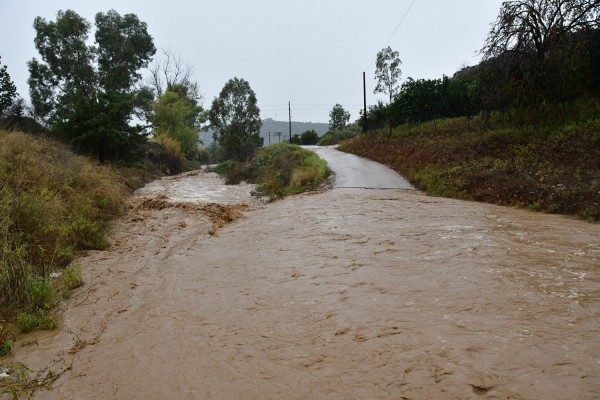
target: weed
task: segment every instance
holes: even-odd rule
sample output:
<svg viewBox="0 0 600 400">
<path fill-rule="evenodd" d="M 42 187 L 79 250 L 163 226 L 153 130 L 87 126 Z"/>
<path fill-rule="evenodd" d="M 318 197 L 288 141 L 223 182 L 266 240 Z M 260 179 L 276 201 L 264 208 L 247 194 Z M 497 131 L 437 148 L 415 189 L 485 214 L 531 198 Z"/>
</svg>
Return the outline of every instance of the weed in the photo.
<svg viewBox="0 0 600 400">
<path fill-rule="evenodd" d="M 38 277 L 32 277 L 29 282 L 27 291 L 29 300 L 29 304 L 31 307 L 45 310 L 52 308 L 56 303 L 56 297 L 52 283 L 49 279 Z"/>
<path fill-rule="evenodd" d="M 37 329 L 42 330 L 52 330 L 58 328 L 58 323 L 56 319 L 52 316 L 47 314 L 41 310 L 38 310 L 34 312 L 23 312 L 18 315 L 16 319 L 16 325 L 20 332 L 27 333 Z"/>
<path fill-rule="evenodd" d="M 62 276 L 62 281 L 64 289 L 68 290 L 72 290 L 83 285 L 83 279 L 81 267 L 77 264 L 73 264 L 64 269 Z"/>
<path fill-rule="evenodd" d="M 51 328 L 56 327 L 56 320 L 37 310 L 47 310 L 56 304 L 57 296 L 48 277 L 50 272 L 62 269 L 83 249 L 102 249 L 107 246 L 106 236 L 110 221 L 120 215 L 124 209 L 124 199 L 128 192 L 113 168 L 96 164 L 87 158 L 73 155 L 65 146 L 53 141 L 20 133 L 0 130 L 0 254 L 0 319 L 11 321 L 19 314 L 21 325 L 24 329 Z M 0 336 L 0 347 L 10 340 Z"/>
</svg>

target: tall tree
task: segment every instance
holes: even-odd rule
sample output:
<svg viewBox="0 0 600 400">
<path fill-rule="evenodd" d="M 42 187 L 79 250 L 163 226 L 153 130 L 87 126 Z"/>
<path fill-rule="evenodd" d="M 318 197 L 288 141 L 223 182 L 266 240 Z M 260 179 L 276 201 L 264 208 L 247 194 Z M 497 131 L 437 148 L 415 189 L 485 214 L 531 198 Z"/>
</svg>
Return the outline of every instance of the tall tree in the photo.
<svg viewBox="0 0 600 400">
<path fill-rule="evenodd" d="M 540 59 L 546 52 L 552 43 L 561 40 L 566 34 L 590 28 L 598 28 L 600 24 L 600 0 L 509 0 L 503 2 L 498 16 L 491 28 L 481 53 L 487 58 L 497 56 L 507 51 L 526 52 L 533 51 Z"/>
<path fill-rule="evenodd" d="M 165 135 L 177 141 L 180 145 L 182 152 L 189 156 L 196 154 L 199 141 L 198 134 L 202 125 L 206 120 L 203 107 L 199 105 L 197 99 L 188 90 L 187 85 L 172 85 L 152 106 L 154 112 L 152 120 L 153 126 L 153 134 L 156 136 Z"/>
<path fill-rule="evenodd" d="M 0 65 L 0 115 L 2 115 L 6 109 L 11 106 L 16 95 L 17 95 L 16 88 L 7 71 L 7 65 Z M 1 57 L 0 60 L 1 63 Z"/>
<path fill-rule="evenodd" d="M 209 114 L 210 126 L 213 130 L 213 139 L 219 142 L 227 157 L 239 160 L 246 160 L 253 154 L 256 148 L 262 146 L 263 140 L 259 134 L 262 123 L 255 93 L 245 79 L 233 78 L 227 82 L 221 91 L 218 98 L 214 99 Z"/>
<path fill-rule="evenodd" d="M 375 77 L 377 84 L 374 90 L 374 93 L 384 93 L 388 95 L 390 105 L 393 101 L 393 97 L 398 91 L 401 74 L 401 70 L 399 67 L 402 63 L 399 57 L 399 53 L 393 50 L 388 46 L 377 53 Z"/>
<path fill-rule="evenodd" d="M 28 63 L 30 72 L 29 85 L 34 112 L 48 123 L 54 132 L 68 141 L 81 151 L 95 156 L 102 160 L 128 158 L 135 154 L 145 139 L 144 127 L 130 125 L 139 94 L 135 87 L 140 78 L 139 70 L 146 66 L 156 51 L 151 37 L 147 31 L 147 25 L 134 14 L 120 15 L 113 10 L 95 15 L 95 46 L 86 45 L 91 24 L 72 10 L 58 12 L 56 22 L 37 17 L 34 22 L 36 33 L 34 43 L 40 54 L 42 61 L 34 59 Z"/>
<path fill-rule="evenodd" d="M 166 91 L 177 85 L 186 87 L 190 97 L 201 99 L 200 91 L 197 83 L 192 80 L 194 70 L 192 65 L 182 60 L 180 56 L 175 55 L 170 49 L 162 49 L 159 56 L 157 57 L 149 68 L 150 76 L 146 82 L 154 93 L 156 97 L 160 97 Z"/>
<path fill-rule="evenodd" d="M 348 123 L 350 119 L 350 113 L 346 110 L 340 104 L 336 104 L 332 109 L 329 114 L 330 119 L 329 122 L 329 132 L 335 132 L 344 129 Z"/>
</svg>

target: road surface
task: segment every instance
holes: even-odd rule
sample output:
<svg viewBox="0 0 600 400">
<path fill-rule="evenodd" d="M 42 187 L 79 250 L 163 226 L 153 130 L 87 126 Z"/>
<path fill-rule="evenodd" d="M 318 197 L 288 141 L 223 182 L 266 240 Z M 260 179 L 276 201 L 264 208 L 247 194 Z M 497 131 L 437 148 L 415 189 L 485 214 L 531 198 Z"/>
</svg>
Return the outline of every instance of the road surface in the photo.
<svg viewBox="0 0 600 400">
<path fill-rule="evenodd" d="M 331 147 L 311 146 L 302 146 L 305 148 L 315 152 L 323 159 L 327 161 L 329 167 L 335 175 L 335 188 L 354 188 L 377 189 L 414 189 L 414 187 L 404 178 L 393 170 L 376 162 L 351 154 L 338 151 Z"/>
<path fill-rule="evenodd" d="M 214 189 L 214 176 L 200 173 L 169 179 L 133 199 L 130 213 L 117 224 L 110 249 L 81 258 L 86 283 L 64 306 L 61 331 L 37 333 L 15 346 L 15 358 L 37 370 L 49 366 L 60 375 L 53 392 L 37 392 L 37 398 L 62 399 L 587 399 L 600 398 L 600 226 L 556 216 L 456 200 L 432 198 L 413 190 L 371 190 L 339 188 L 320 194 L 303 195 L 248 210 L 232 203 L 246 200 L 237 192 L 227 207 L 182 203 L 183 196 L 174 189 L 192 178 L 199 193 Z"/>
</svg>

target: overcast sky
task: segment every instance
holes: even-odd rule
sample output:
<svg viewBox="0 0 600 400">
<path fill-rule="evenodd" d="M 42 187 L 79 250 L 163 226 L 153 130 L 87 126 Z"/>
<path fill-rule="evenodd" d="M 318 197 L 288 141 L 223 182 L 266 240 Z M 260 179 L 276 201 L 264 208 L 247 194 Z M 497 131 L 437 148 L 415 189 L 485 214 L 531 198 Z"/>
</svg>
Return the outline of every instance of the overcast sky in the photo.
<svg viewBox="0 0 600 400">
<path fill-rule="evenodd" d="M 482 46 L 491 24 L 497 16 L 502 0 L 225 0 L 0 0 L 0 55 L 21 96 L 28 99 L 27 70 L 26 62 L 34 57 L 40 58 L 33 45 L 34 32 L 32 25 L 35 17 L 40 16 L 48 20 L 55 20 L 57 11 L 71 9 L 93 23 L 95 14 L 113 9 L 121 14 L 134 13 L 146 23 L 158 49 L 167 48 L 194 67 L 194 78 L 198 83 L 204 96 L 204 106 L 208 108 L 227 80 L 234 77 L 246 79 L 256 93 L 263 118 L 287 120 L 287 103 L 291 101 L 293 121 L 327 122 L 329 110 L 338 102 L 351 112 L 353 122 L 362 106 L 362 71 L 367 72 L 367 104 L 374 104 L 381 95 L 373 95 L 376 52 L 388 45 L 400 53 L 402 78 L 441 78 L 444 74 L 450 76 L 463 66 L 476 64 L 479 60 L 477 52 Z"/>
</svg>

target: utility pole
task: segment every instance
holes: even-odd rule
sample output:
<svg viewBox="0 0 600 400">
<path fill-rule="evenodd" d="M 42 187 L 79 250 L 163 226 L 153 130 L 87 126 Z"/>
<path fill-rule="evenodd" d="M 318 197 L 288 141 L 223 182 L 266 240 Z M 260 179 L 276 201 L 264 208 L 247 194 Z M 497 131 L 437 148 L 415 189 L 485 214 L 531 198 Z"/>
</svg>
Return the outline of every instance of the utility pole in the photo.
<svg viewBox="0 0 600 400">
<path fill-rule="evenodd" d="M 363 125 L 363 133 L 366 133 L 367 127 L 367 114 L 366 95 L 366 83 L 365 72 L 363 72 L 363 85 L 364 103 L 363 116 L 364 120 Z"/>
<path fill-rule="evenodd" d="M 291 127 L 291 102 L 288 102 L 289 112 L 289 143 L 291 143 L 291 132 L 292 128 Z"/>
</svg>

